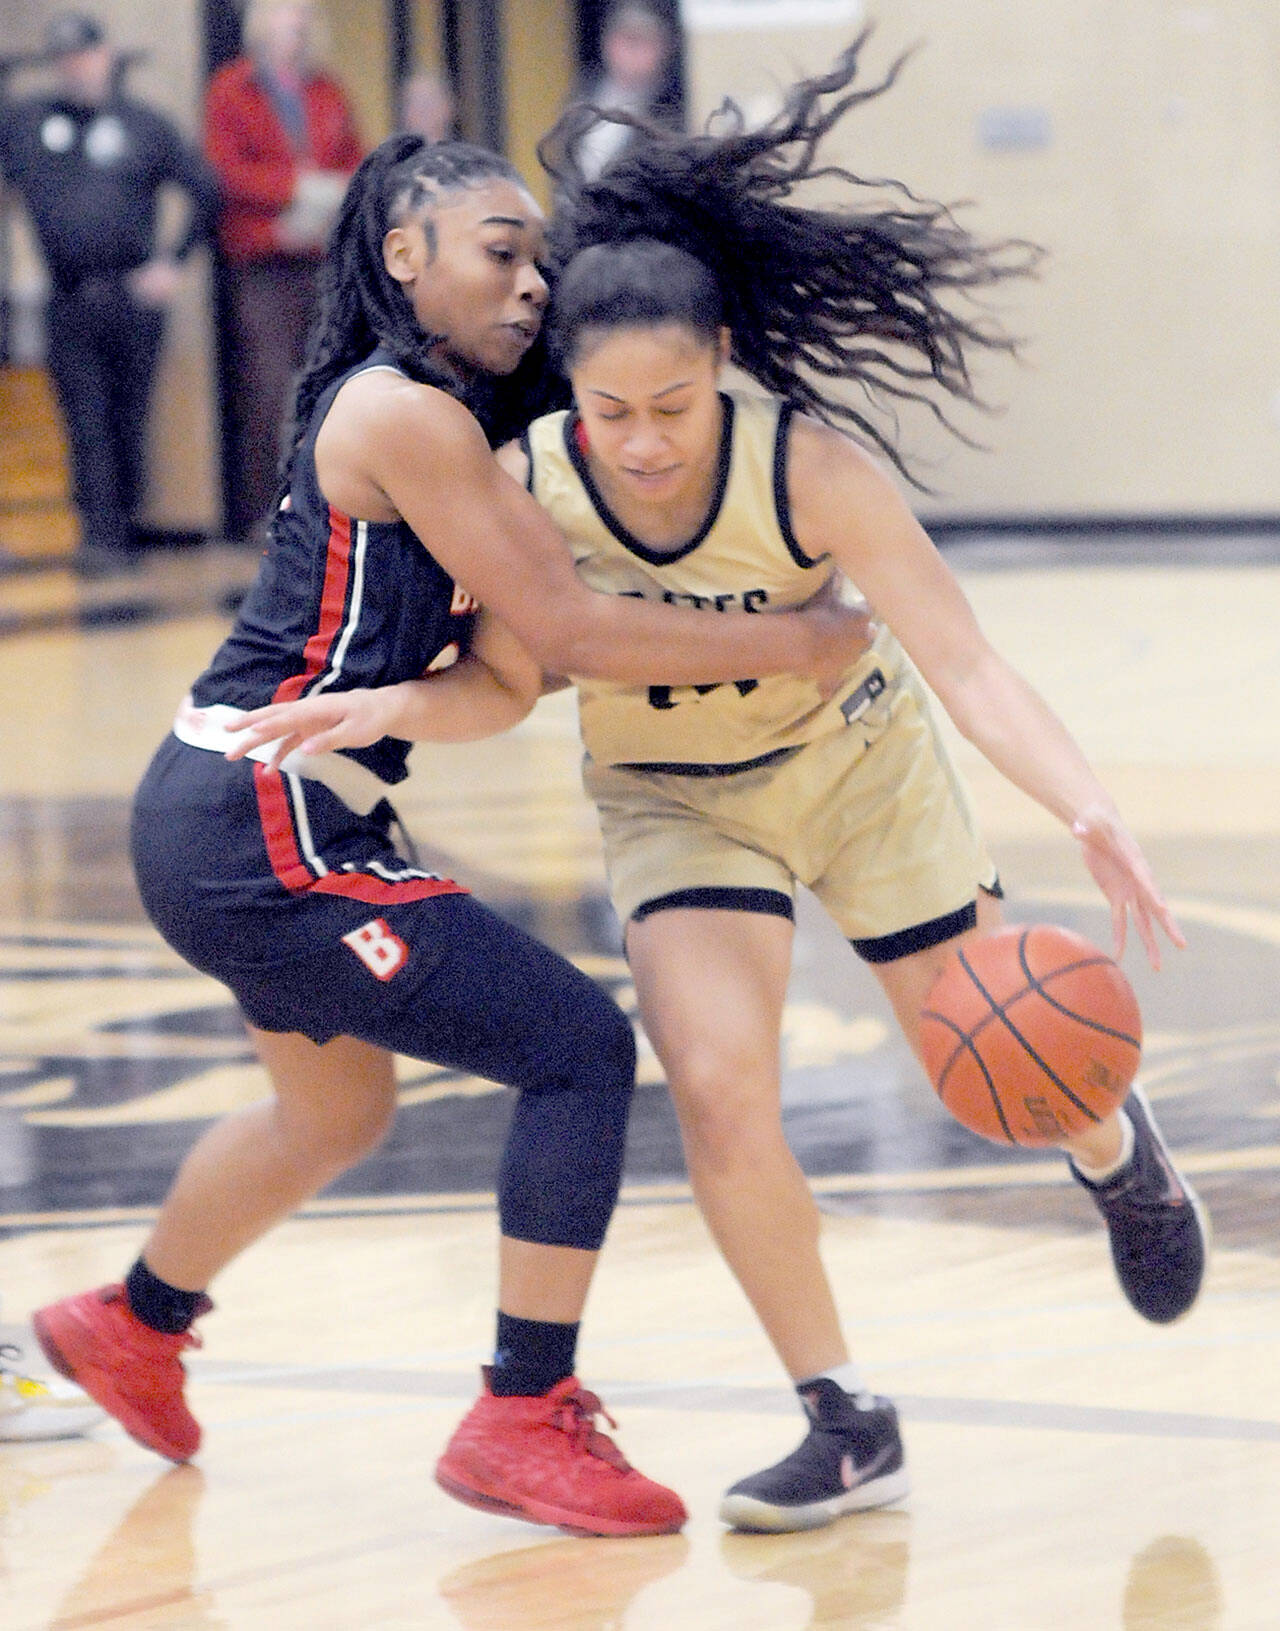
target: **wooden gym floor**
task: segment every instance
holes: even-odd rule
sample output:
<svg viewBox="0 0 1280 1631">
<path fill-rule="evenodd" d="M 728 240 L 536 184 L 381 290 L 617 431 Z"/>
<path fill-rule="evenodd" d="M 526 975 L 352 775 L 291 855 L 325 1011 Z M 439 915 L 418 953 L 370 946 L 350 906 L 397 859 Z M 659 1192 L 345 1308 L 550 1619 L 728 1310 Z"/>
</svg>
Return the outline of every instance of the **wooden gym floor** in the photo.
<svg viewBox="0 0 1280 1631">
<path fill-rule="evenodd" d="M 722 1486 L 791 1448 L 801 1424 L 778 1368 L 689 1203 L 671 1116 L 650 1055 L 637 1097 L 625 1193 L 587 1315 L 580 1370 L 620 1419 L 620 1441 L 639 1466 L 681 1488 L 694 1514 L 684 1535 L 645 1541 L 577 1540 L 456 1506 L 430 1480 L 435 1455 L 472 1395 L 490 1337 L 495 1223 L 489 1188 L 507 1101 L 488 1084 L 405 1062 L 401 1118 L 386 1148 L 222 1276 L 190 1389 L 207 1437 L 198 1465 L 172 1470 L 110 1426 L 68 1443 L 0 1447 L 0 1621 L 8 1631 L 81 1627 L 315 1631 L 415 1628 L 582 1631 L 1275 1631 L 1280 1474 L 1280 562 L 1277 541 L 1163 539 L 972 540 L 951 553 L 995 641 L 1048 693 L 1112 784 L 1179 912 L 1191 945 L 1153 976 L 1132 947 L 1125 963 L 1145 1007 L 1147 1088 L 1216 1221 L 1216 1257 L 1201 1304 L 1173 1329 L 1145 1327 L 1113 1285 L 1100 1225 L 1058 1161 L 984 1146 L 950 1124 L 897 1039 L 875 986 L 816 911 L 803 909 L 786 1034 L 788 1128 L 826 1211 L 825 1248 L 857 1354 L 875 1386 L 900 1400 L 915 1490 L 905 1504 L 805 1536 L 728 1536 L 714 1517 Z M 225 627 L 224 592 L 244 579 L 244 559 L 187 553 L 152 563 L 138 578 L 82 590 L 56 567 L 0 582 L 0 1317 L 16 1325 L 40 1302 L 118 1276 L 131 1260 L 179 1155 L 208 1119 L 264 1091 L 222 989 L 185 969 L 147 928 L 135 898 L 122 842 L 129 794 L 178 697 Z M 555 697 L 510 737 L 476 747 L 423 751 L 403 809 L 431 856 L 630 999 L 617 930 L 604 901 L 594 821 L 578 789 L 571 702 Z M 1107 919 L 1065 834 L 963 752 L 1016 918 L 1055 918 L 1105 941 Z"/>
</svg>

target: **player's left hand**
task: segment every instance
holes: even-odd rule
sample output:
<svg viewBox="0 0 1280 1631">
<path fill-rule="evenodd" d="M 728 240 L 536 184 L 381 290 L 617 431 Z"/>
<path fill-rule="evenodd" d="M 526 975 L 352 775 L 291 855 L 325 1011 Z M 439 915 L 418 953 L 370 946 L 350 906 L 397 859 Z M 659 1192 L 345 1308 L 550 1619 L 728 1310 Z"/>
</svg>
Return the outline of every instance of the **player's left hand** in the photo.
<svg viewBox="0 0 1280 1631">
<path fill-rule="evenodd" d="M 374 689 L 356 689 L 270 705 L 251 711 L 230 728 L 242 738 L 225 756 L 232 761 L 246 756 L 252 749 L 273 743 L 272 767 L 279 769 L 284 759 L 294 752 L 310 755 L 346 748 L 365 747 L 392 733 L 397 704 L 393 687 Z"/>
<path fill-rule="evenodd" d="M 1186 939 L 1158 887 L 1139 845 L 1114 811 L 1096 805 L 1083 810 L 1072 824 L 1072 833 L 1080 842 L 1088 869 L 1111 906 L 1115 959 L 1122 957 L 1130 913 L 1153 969 L 1161 966 L 1160 946 L 1154 929 L 1157 923 L 1175 946 L 1185 947 Z"/>
</svg>

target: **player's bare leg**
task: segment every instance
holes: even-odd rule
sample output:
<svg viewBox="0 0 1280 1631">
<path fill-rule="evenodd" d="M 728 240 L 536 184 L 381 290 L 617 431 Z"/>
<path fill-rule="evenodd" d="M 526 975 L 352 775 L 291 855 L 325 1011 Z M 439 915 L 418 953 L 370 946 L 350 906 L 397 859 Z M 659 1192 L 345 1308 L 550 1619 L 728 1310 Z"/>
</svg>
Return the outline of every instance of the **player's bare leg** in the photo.
<svg viewBox="0 0 1280 1631">
<path fill-rule="evenodd" d="M 201 1431 L 186 1403 L 182 1352 L 199 1342 L 190 1328 L 212 1306 L 205 1290 L 215 1274 L 257 1238 L 380 1142 L 395 1111 L 393 1059 L 386 1051 L 343 1037 L 320 1046 L 301 1035 L 250 1030 L 272 1082 L 273 1096 L 220 1122 L 206 1132 L 184 1160 L 149 1239 L 125 1283 L 98 1288 L 41 1309 L 32 1317 L 36 1333 L 50 1362 L 85 1389 L 141 1443 L 174 1461 L 186 1461 L 199 1449 Z"/>
<path fill-rule="evenodd" d="M 720 1517 L 737 1528 L 782 1531 L 819 1526 L 848 1511 L 895 1501 L 908 1489 L 896 1416 L 891 1403 L 870 1393 L 851 1363 L 819 1248 L 819 1215 L 803 1173 L 788 1146 L 782 1129 L 779 1048 L 793 933 L 789 920 L 756 913 L 679 909 L 655 913 L 628 928 L 627 947 L 645 1026 L 667 1074 L 681 1126 L 691 1184 L 706 1221 L 799 1392 L 809 1422 L 805 1439 L 784 1461 L 737 1481 L 723 1498 Z"/>
<path fill-rule="evenodd" d="M 819 1214 L 804 1176 L 784 1137 L 781 1120 L 780 1038 L 793 935 L 792 924 L 784 918 L 738 911 L 679 909 L 655 913 L 627 928 L 627 949 L 645 1029 L 664 1068 L 680 1124 L 691 1185 L 706 1222 L 793 1380 L 811 1376 L 849 1359 L 828 1279 L 819 1254 Z"/>
</svg>

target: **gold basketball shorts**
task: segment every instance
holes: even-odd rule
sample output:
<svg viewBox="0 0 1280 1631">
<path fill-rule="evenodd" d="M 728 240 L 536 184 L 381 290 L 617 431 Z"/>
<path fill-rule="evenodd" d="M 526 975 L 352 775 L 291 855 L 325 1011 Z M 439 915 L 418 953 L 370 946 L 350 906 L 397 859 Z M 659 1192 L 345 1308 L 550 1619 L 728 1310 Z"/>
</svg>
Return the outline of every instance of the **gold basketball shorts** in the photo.
<svg viewBox="0 0 1280 1631">
<path fill-rule="evenodd" d="M 850 725 L 751 769 L 705 768 L 694 774 L 584 763 L 584 785 L 599 811 L 611 896 L 622 923 L 664 907 L 695 906 L 761 911 L 791 917 L 797 882 L 811 890 L 858 952 L 871 962 L 887 962 L 947 939 L 973 924 L 978 890 L 999 894 L 995 869 L 978 834 L 971 807 L 918 679 L 905 672 Z"/>
</svg>

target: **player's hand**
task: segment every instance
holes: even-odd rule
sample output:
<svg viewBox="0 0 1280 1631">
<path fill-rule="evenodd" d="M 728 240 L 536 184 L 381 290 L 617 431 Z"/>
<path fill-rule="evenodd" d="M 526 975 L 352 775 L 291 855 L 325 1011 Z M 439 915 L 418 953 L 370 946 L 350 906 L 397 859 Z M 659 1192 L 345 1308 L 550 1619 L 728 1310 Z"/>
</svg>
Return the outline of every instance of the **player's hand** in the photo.
<svg viewBox="0 0 1280 1631">
<path fill-rule="evenodd" d="M 816 655 L 808 673 L 825 699 L 835 693 L 847 669 L 869 650 L 879 628 L 866 601 L 853 597 L 848 580 L 838 571 L 834 571 L 820 590 L 799 611 L 808 622 L 815 641 Z"/>
<path fill-rule="evenodd" d="M 129 286 L 136 300 L 143 306 L 157 308 L 166 306 L 175 298 L 182 284 L 182 272 L 177 263 L 167 257 L 157 257 L 136 268 L 128 277 Z"/>
<path fill-rule="evenodd" d="M 1098 805 L 1084 809 L 1072 824 L 1072 832 L 1081 844 L 1086 865 L 1111 907 L 1115 959 L 1123 954 L 1130 913 L 1153 969 L 1161 966 L 1160 949 L 1154 927 L 1158 923 L 1174 946 L 1185 947 L 1185 937 L 1157 885 L 1138 844 L 1114 811 Z"/>
<path fill-rule="evenodd" d="M 251 750 L 271 743 L 274 748 L 270 763 L 276 770 L 293 751 L 308 755 L 369 745 L 393 733 L 398 703 L 394 687 L 375 689 L 357 689 L 269 705 L 250 712 L 230 728 L 242 738 L 225 756 L 231 760 L 241 759 Z"/>
</svg>

